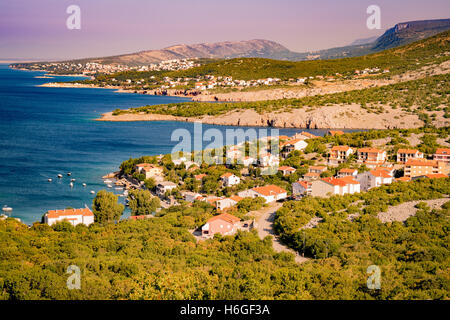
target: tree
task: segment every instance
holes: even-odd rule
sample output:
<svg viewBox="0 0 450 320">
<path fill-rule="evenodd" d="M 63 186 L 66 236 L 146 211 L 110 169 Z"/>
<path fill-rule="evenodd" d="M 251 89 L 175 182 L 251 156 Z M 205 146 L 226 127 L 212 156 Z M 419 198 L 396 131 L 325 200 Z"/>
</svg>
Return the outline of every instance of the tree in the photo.
<svg viewBox="0 0 450 320">
<path fill-rule="evenodd" d="M 133 215 L 147 215 L 151 214 L 156 211 L 156 210 L 160 205 L 160 199 L 151 195 L 150 191 L 146 190 L 134 190 L 130 192 L 129 196 L 131 200 L 129 201 L 129 205 L 131 209 Z"/>
<path fill-rule="evenodd" d="M 105 190 L 100 190 L 97 194 L 93 201 L 93 210 L 95 221 L 99 223 L 107 223 L 119 220 L 124 210 L 124 205 L 118 203 L 118 196 L 112 193 Z"/>
<path fill-rule="evenodd" d="M 149 190 L 153 190 L 156 186 L 156 182 L 154 178 L 149 178 L 144 181 L 145 187 Z"/>
</svg>

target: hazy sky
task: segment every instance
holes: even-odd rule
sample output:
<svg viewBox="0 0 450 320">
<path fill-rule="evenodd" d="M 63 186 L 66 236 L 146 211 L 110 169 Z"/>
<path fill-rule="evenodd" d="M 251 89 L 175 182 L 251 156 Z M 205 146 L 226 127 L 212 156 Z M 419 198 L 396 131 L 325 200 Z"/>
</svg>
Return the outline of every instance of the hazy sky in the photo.
<svg viewBox="0 0 450 320">
<path fill-rule="evenodd" d="M 379 35 L 385 30 L 400 22 L 428 19 L 450 18 L 450 0 L 245 0 L 58 0 L 0 0 L 0 59 L 16 58 L 21 59 L 63 59 L 111 55 L 151 49 L 159 49 L 176 44 L 259 39 L 266 39 L 278 42 L 291 50 L 300 52 L 346 45 L 357 39 Z M 366 27 L 367 7 L 373 4 L 380 6 L 382 30 L 370 30 Z M 81 8 L 81 30 L 70 30 L 66 28 L 67 7 L 74 4 Z"/>
</svg>

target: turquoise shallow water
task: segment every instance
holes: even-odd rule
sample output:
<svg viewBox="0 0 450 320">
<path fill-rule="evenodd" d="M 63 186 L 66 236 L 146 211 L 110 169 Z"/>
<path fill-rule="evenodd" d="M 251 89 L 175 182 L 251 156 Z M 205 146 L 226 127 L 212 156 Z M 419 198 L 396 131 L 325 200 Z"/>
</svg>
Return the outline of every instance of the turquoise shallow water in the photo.
<svg viewBox="0 0 450 320">
<path fill-rule="evenodd" d="M 40 219 L 47 210 L 75 207 L 91 206 L 94 195 L 90 194 L 90 190 L 106 189 L 101 177 L 109 172 L 116 171 L 121 162 L 131 157 L 169 153 L 176 143 L 170 140 L 172 131 L 178 128 L 184 128 L 192 132 L 195 124 L 180 122 L 98 122 L 93 120 L 101 114 L 115 109 L 150 104 L 157 104 L 188 100 L 179 98 L 120 93 L 105 89 L 84 89 L 36 87 L 40 84 L 53 81 L 69 81 L 77 78 L 67 77 L 57 77 L 53 79 L 34 78 L 45 73 L 23 71 L 10 69 L 7 65 L 0 65 L 0 208 L 6 205 L 13 208 L 12 216 L 17 217 L 29 224 Z M 290 135 L 302 130 L 290 129 L 281 129 L 280 134 Z M 214 127 L 222 131 L 231 127 L 223 126 L 203 125 L 204 130 Z M 324 134 L 325 130 L 307 130 L 316 134 Z M 75 177 L 76 181 L 72 189 L 69 185 L 70 179 Z M 58 173 L 64 174 L 63 179 L 57 179 Z M 71 177 L 66 176 L 66 172 L 73 172 Z M 47 178 L 52 178 L 54 182 L 48 183 Z M 81 183 L 87 183 L 87 188 L 82 187 Z"/>
</svg>

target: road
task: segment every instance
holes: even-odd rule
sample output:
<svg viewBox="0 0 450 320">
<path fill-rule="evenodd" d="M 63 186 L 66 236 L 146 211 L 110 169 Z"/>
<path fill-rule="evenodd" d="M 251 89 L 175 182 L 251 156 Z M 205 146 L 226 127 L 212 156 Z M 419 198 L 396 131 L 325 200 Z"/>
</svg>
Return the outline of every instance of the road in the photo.
<svg viewBox="0 0 450 320">
<path fill-rule="evenodd" d="M 255 216 L 257 224 L 257 228 L 258 236 L 262 239 L 269 235 L 273 236 L 272 237 L 273 247 L 276 252 L 289 252 L 295 254 L 295 261 L 298 263 L 302 263 L 310 259 L 301 256 L 295 250 L 291 249 L 282 243 L 279 238 L 275 233 L 273 229 L 273 223 L 275 216 L 276 212 L 282 207 L 282 203 L 273 203 L 269 205 L 269 206 L 253 212 L 251 214 Z"/>
</svg>

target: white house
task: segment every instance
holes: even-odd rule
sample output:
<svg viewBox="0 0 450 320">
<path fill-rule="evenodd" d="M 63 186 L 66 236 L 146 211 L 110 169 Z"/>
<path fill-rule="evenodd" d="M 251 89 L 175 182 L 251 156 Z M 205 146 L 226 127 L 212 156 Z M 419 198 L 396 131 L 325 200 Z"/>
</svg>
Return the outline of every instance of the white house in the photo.
<svg viewBox="0 0 450 320">
<path fill-rule="evenodd" d="M 224 173 L 220 178 L 225 186 L 227 187 L 239 184 L 240 182 L 240 178 L 237 176 L 231 173 Z"/>
<path fill-rule="evenodd" d="M 258 197 L 262 197 L 265 199 L 266 203 L 268 203 L 284 199 L 288 198 L 287 197 L 287 191 L 275 185 L 266 185 L 268 186 L 258 187 L 251 189 L 255 194 Z"/>
<path fill-rule="evenodd" d="M 278 167 L 280 161 L 278 156 L 275 156 L 269 153 L 259 155 L 258 164 L 261 167 Z"/>
<path fill-rule="evenodd" d="M 361 186 L 361 190 L 366 191 L 367 191 L 372 188 L 381 186 L 382 185 L 387 184 L 391 184 L 393 181 L 393 177 L 388 170 L 381 169 L 378 169 L 374 170 L 358 174 L 356 180 L 360 182 Z"/>
<path fill-rule="evenodd" d="M 290 152 L 296 150 L 304 150 L 307 146 L 308 145 L 304 140 L 300 139 L 291 139 L 281 144 L 281 147 L 284 149 L 288 152 Z"/>
<path fill-rule="evenodd" d="M 163 181 L 157 184 L 156 193 L 160 196 L 164 196 L 167 191 L 170 191 L 176 188 L 177 186 L 178 185 L 170 181 Z"/>
<path fill-rule="evenodd" d="M 218 210 L 222 210 L 235 206 L 240 200 L 244 199 L 238 196 L 230 196 L 232 197 L 216 200 L 216 207 Z"/>
<path fill-rule="evenodd" d="M 81 209 L 75 209 L 53 210 L 49 210 L 44 216 L 44 223 L 45 223 L 51 226 L 55 223 L 62 221 L 67 221 L 71 223 L 71 224 L 75 226 L 79 224 L 84 224 L 88 226 L 94 222 L 94 216 L 92 212 L 89 208 L 83 208 Z"/>
<path fill-rule="evenodd" d="M 286 166 L 282 166 L 278 168 L 278 171 L 282 172 L 283 175 L 286 176 L 296 172 L 296 169 L 292 167 Z"/>
<path fill-rule="evenodd" d="M 198 193 L 187 191 L 183 193 L 183 194 L 185 201 L 189 202 L 193 202 L 198 199 L 202 198 L 202 196 Z"/>
</svg>

